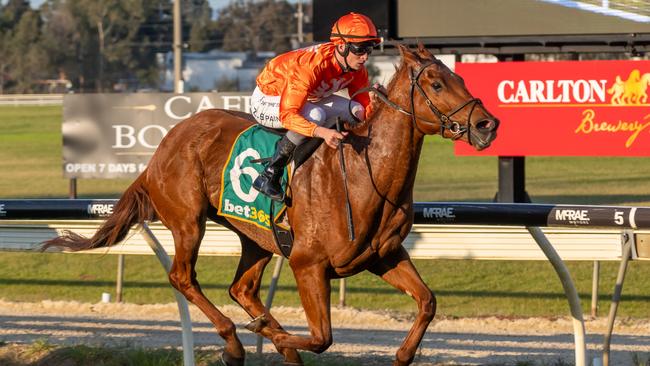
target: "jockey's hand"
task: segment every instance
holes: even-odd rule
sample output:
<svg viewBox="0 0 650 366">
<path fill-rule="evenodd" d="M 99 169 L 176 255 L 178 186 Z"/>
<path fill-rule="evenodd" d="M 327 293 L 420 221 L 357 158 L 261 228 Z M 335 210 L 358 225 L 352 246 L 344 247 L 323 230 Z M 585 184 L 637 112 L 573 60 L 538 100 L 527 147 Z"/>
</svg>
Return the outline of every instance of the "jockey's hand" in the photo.
<svg viewBox="0 0 650 366">
<path fill-rule="evenodd" d="M 347 136 L 348 132 L 343 132 L 339 133 L 338 131 L 318 126 L 314 131 L 314 137 L 318 137 L 323 139 L 328 146 L 332 148 L 337 148 L 339 145 L 341 140 L 346 136 Z"/>
<path fill-rule="evenodd" d="M 382 85 L 378 83 L 375 83 L 371 86 L 374 88 L 384 95 L 387 95 L 387 89 Z M 372 103 L 374 104 L 379 102 L 380 101 L 378 96 L 377 96 L 376 92 L 370 92 L 370 96 L 371 102 Z"/>
</svg>

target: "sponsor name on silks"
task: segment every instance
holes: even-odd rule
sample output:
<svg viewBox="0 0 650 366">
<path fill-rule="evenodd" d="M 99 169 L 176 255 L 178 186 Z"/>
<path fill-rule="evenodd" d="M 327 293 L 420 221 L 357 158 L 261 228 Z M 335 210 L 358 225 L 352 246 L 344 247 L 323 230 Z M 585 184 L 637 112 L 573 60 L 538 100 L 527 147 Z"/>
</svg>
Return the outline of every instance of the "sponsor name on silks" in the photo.
<svg viewBox="0 0 650 366">
<path fill-rule="evenodd" d="M 248 219 L 257 221 L 270 227 L 270 216 L 262 210 L 258 210 L 257 208 L 251 206 L 245 205 L 241 205 L 233 204 L 229 199 L 225 199 L 222 209 L 224 213 L 236 214 L 240 216 L 246 217 Z"/>
<path fill-rule="evenodd" d="M 590 224 L 590 219 L 588 215 L 588 210 L 563 209 L 555 211 L 555 219 L 558 221 L 564 221 L 573 224 Z"/>
<path fill-rule="evenodd" d="M 454 208 L 450 207 L 444 208 L 446 207 L 425 207 L 423 210 L 423 214 L 424 218 L 447 219 L 452 219 L 456 217 L 454 213 Z"/>
</svg>

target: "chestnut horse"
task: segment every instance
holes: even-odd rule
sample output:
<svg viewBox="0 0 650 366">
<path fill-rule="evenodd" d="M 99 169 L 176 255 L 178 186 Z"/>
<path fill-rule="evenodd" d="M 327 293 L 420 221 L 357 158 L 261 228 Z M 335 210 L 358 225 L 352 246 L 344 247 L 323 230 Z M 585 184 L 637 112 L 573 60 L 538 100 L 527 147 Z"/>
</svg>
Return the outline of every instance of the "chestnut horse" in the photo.
<svg viewBox="0 0 650 366">
<path fill-rule="evenodd" d="M 396 354 L 394 365 L 407 365 L 411 363 L 423 336 L 436 311 L 436 297 L 422 280 L 402 244 L 413 224 L 413 187 L 424 135 L 437 134 L 456 140 L 464 140 L 479 150 L 487 147 L 496 136 L 498 121 L 467 90 L 462 79 L 421 46 L 415 52 L 399 45 L 402 58 L 382 103 L 375 103 L 375 111 L 368 121 L 352 129 L 344 148 L 355 234 L 355 241 L 349 242 L 345 208 L 341 209 L 344 186 L 337 150 L 322 146 L 296 171 L 292 180 L 292 207 L 288 208 L 288 216 L 294 235 L 294 246 L 289 260 L 310 330 L 311 336 L 297 336 L 286 332 L 260 301 L 259 295 L 262 273 L 274 254 L 279 254 L 271 232 L 248 223 L 216 215 L 221 187 L 221 174 L 232 144 L 239 133 L 253 123 L 247 114 L 222 110 L 206 110 L 174 126 L 162 141 L 145 170 L 123 194 L 112 214 L 94 236 L 88 239 L 69 232 L 45 243 L 44 247 L 57 246 L 73 251 L 114 245 L 125 237 L 130 227 L 146 220 L 160 220 L 173 234 L 176 252 L 168 279 L 174 287 L 207 315 L 225 341 L 223 360 L 228 365 L 244 365 L 245 352 L 235 330 L 235 324 L 207 299 L 200 287 L 195 270 L 200 245 L 208 218 L 234 231 L 241 238 L 242 251 L 240 263 L 228 293 L 253 319 L 248 328 L 271 340 L 288 365 L 303 365 L 298 349 L 321 353 L 332 344 L 330 309 L 331 279 L 351 276 L 367 269 L 417 301 L 418 311 L 414 324 Z"/>
</svg>

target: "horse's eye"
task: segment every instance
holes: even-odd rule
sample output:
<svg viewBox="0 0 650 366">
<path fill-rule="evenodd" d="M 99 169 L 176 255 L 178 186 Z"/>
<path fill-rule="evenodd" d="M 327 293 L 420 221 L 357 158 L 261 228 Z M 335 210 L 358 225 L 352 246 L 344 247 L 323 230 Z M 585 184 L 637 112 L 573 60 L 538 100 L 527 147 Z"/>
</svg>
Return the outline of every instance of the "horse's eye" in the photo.
<svg viewBox="0 0 650 366">
<path fill-rule="evenodd" d="M 439 92 L 441 91 L 443 87 L 441 83 L 437 81 L 434 81 L 432 85 L 433 89 L 437 92 Z"/>
</svg>

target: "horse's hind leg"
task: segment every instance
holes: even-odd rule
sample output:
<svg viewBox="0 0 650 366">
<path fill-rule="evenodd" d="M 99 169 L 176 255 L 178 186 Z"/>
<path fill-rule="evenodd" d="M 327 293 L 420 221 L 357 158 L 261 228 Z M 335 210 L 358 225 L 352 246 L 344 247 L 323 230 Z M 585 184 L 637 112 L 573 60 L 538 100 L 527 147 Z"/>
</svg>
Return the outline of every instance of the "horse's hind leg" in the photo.
<svg viewBox="0 0 650 366">
<path fill-rule="evenodd" d="M 385 258 L 376 263 L 373 267 L 368 269 L 373 273 L 380 276 L 383 280 L 414 298 L 418 305 L 418 314 L 415 321 L 406 338 L 397 352 L 395 361 L 393 365 L 398 366 L 410 365 L 413 360 L 418 347 L 429 324 L 435 315 L 436 307 L 436 302 L 435 297 L 431 291 L 426 285 L 418 273 L 405 250 L 402 247 L 400 252 L 390 258 Z"/>
<path fill-rule="evenodd" d="M 240 235 L 242 246 L 242 253 L 237 271 L 229 292 L 231 297 L 253 318 L 256 319 L 263 315 L 264 323 L 260 322 L 258 329 L 253 330 L 266 338 L 271 338 L 274 333 L 281 332 L 285 332 L 277 321 L 264 306 L 259 297 L 259 292 L 263 273 L 265 268 L 272 258 L 272 253 L 260 248 L 256 243 L 244 236 Z M 276 348 L 285 358 L 285 364 L 301 365 L 303 364 L 299 354 L 294 348 Z"/>
<path fill-rule="evenodd" d="M 195 266 L 198 258 L 198 252 L 201 240 L 205 231 L 205 216 L 198 215 L 193 218 L 189 215 L 178 215 L 178 220 L 171 220 L 167 218 L 163 221 L 173 234 L 176 251 L 169 277 L 171 284 L 191 302 L 197 306 L 210 320 L 226 343 L 224 352 L 222 356 L 224 363 L 228 366 L 244 366 L 245 352 L 241 343 L 236 334 L 236 328 L 233 322 L 216 308 L 204 295 L 196 278 Z"/>
</svg>

